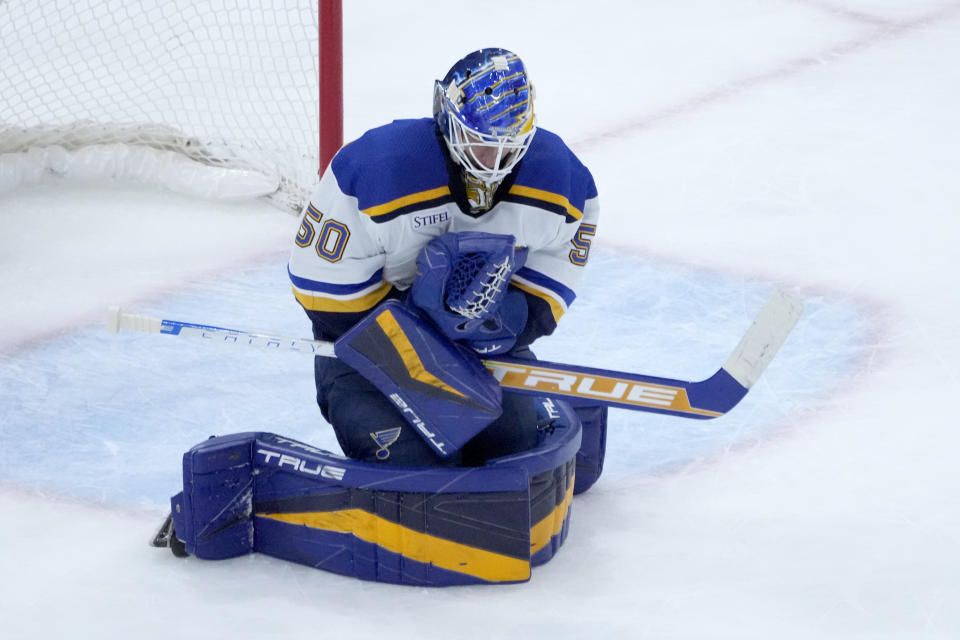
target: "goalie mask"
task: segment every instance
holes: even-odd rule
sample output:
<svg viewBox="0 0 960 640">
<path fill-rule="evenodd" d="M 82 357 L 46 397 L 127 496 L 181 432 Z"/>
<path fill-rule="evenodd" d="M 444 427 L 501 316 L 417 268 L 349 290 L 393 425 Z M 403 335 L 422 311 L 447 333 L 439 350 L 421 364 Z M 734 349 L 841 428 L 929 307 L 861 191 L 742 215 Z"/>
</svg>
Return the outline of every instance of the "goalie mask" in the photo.
<svg viewBox="0 0 960 640">
<path fill-rule="evenodd" d="M 453 159 L 471 176 L 488 186 L 498 183 L 512 171 L 528 149 L 536 129 L 533 107 L 534 91 L 522 62 L 516 54 L 501 48 L 487 48 L 469 54 L 453 66 L 443 79 L 435 82 L 433 114 Z"/>
</svg>

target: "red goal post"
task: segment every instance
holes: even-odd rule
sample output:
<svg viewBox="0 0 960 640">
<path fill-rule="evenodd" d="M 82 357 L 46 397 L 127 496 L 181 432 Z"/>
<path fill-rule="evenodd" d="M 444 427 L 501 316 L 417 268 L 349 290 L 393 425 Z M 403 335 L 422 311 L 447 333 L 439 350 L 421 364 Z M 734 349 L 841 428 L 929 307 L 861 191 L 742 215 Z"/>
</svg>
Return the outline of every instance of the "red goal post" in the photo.
<svg viewBox="0 0 960 640">
<path fill-rule="evenodd" d="M 318 47 L 319 73 L 319 173 L 323 172 L 343 142 L 343 67 L 342 0 L 319 0 L 319 30 Z"/>
<path fill-rule="evenodd" d="M 74 176 L 133 178 L 198 195 L 228 197 L 264 196 L 280 206 L 298 212 L 321 171 L 342 143 L 342 0 L 43 0 L 4 0 L 0 8 L 0 192 L 54 173 Z"/>
</svg>

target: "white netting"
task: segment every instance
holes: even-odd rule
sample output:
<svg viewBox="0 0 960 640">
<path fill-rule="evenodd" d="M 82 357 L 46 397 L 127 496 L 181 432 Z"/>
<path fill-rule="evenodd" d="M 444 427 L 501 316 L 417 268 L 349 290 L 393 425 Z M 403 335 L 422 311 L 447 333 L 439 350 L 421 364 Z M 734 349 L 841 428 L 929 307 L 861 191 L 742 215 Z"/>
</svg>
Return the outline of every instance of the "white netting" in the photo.
<svg viewBox="0 0 960 640">
<path fill-rule="evenodd" d="M 220 171 L 221 178 L 240 177 L 240 194 L 249 190 L 251 173 L 260 174 L 262 185 L 278 185 L 270 197 L 280 205 L 298 210 L 316 179 L 318 163 L 317 0 L 57 0 L 0 0 L 0 154 L 8 154 L 6 163 L 0 162 L 10 184 L 31 178 L 24 166 L 32 160 L 23 155 L 29 149 L 52 147 L 63 171 L 63 158 L 76 159 L 75 153 L 89 146 L 99 146 L 99 157 L 122 144 L 176 154 Z M 170 163 L 154 159 L 155 166 L 167 167 Z M 111 173 L 126 178 L 125 171 Z"/>
<path fill-rule="evenodd" d="M 468 319 L 477 319 L 489 317 L 495 310 L 500 301 L 506 293 L 509 280 L 515 266 L 513 261 L 509 255 L 504 255 L 499 262 L 490 261 L 490 254 L 478 253 L 467 253 L 459 256 L 447 281 L 445 303 L 453 311 Z"/>
</svg>

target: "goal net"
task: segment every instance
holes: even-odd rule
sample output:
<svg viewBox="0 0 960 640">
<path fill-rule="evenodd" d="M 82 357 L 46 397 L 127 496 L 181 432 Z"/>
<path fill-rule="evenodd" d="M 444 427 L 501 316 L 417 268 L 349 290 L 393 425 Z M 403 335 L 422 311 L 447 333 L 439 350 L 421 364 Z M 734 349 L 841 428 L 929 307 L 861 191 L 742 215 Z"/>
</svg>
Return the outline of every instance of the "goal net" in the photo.
<svg viewBox="0 0 960 640">
<path fill-rule="evenodd" d="M 103 175 L 147 180 L 178 191 L 221 197 L 266 196 L 280 206 L 299 211 L 317 177 L 319 157 L 318 0 L 0 0 L 0 191 L 53 172 L 84 177 Z"/>
</svg>

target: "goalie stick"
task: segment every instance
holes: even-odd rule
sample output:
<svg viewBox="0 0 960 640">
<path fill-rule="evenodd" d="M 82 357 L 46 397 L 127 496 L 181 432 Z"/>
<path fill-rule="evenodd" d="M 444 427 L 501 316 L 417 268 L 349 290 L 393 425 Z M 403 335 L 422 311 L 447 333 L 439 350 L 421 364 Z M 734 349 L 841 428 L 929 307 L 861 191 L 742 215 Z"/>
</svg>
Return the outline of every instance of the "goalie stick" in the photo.
<svg viewBox="0 0 960 640">
<path fill-rule="evenodd" d="M 504 356 L 481 360 L 504 389 L 525 394 L 591 401 L 614 407 L 699 419 L 715 418 L 732 409 L 747 393 L 770 363 L 802 314 L 802 302 L 784 292 L 778 290 L 766 302 L 747 331 L 722 367 L 709 378 L 695 382 L 551 362 L 523 360 Z M 300 353 L 335 358 L 333 342 L 274 336 L 227 328 L 125 313 L 118 307 L 110 307 L 107 321 L 108 331 L 129 330 Z"/>
</svg>

